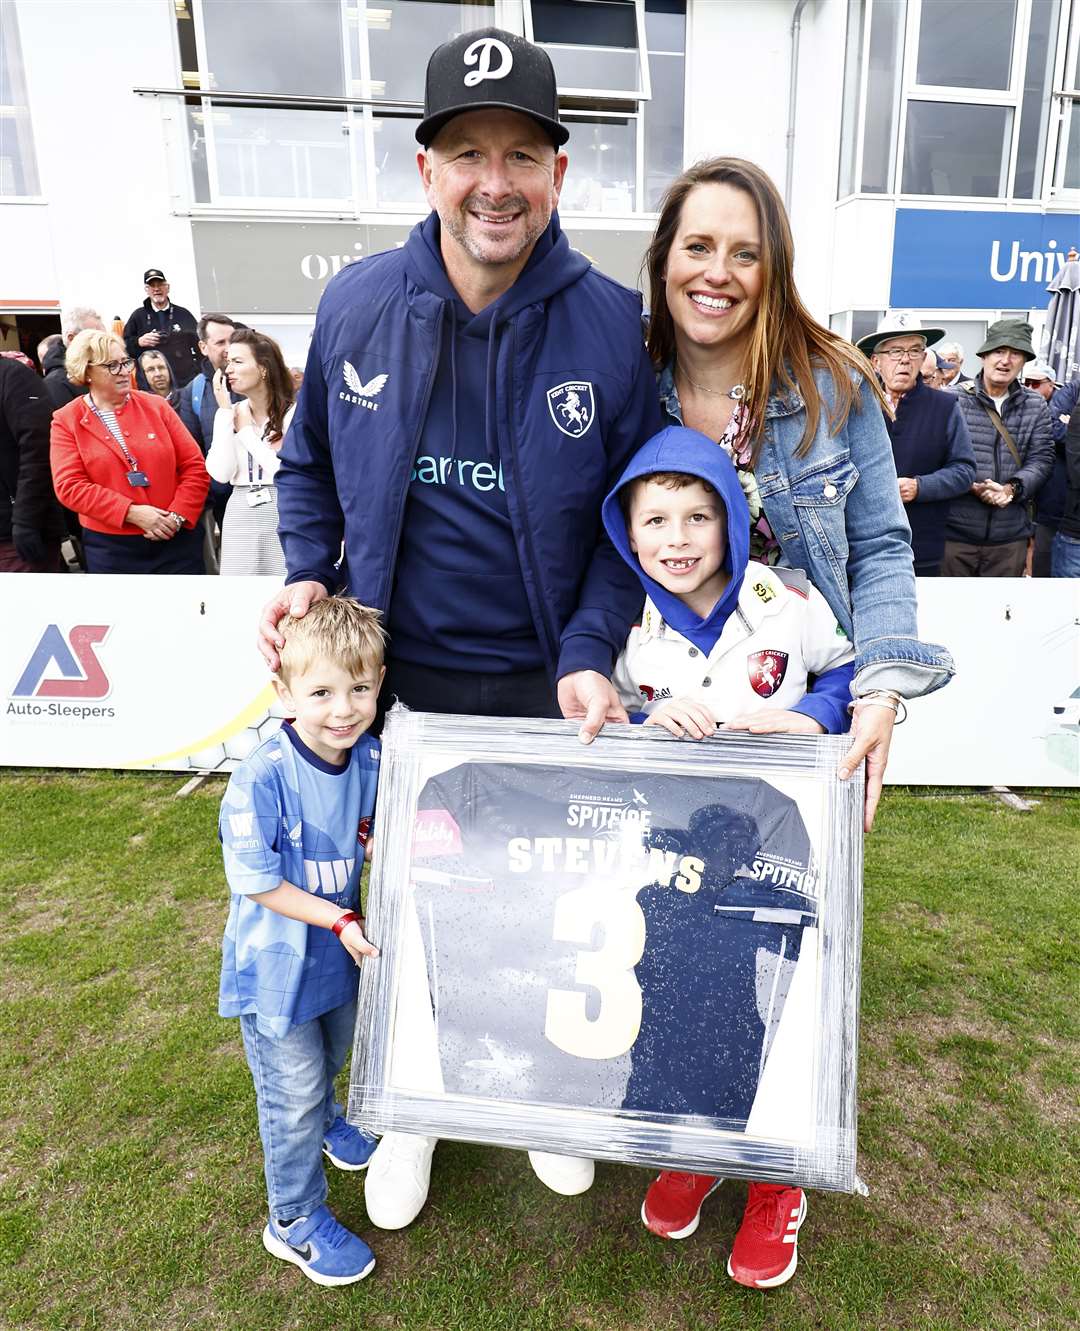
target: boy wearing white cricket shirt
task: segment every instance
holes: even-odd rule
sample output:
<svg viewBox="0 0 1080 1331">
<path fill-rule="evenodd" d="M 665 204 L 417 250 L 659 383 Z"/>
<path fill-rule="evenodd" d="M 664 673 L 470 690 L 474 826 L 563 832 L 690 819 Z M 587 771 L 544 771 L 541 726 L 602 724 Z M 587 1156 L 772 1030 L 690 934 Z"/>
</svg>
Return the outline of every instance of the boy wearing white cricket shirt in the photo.
<svg viewBox="0 0 1080 1331">
<path fill-rule="evenodd" d="M 675 736 L 702 739 L 719 727 L 757 732 L 839 733 L 847 728 L 854 650 L 826 603 L 800 570 L 780 569 L 749 561 L 750 513 L 735 467 L 717 443 L 690 429 L 669 426 L 640 449 L 603 506 L 603 519 L 612 543 L 640 578 L 647 596 L 639 625 L 633 627 L 612 679 L 632 720 L 662 726 Z M 751 1182 L 747 1207 L 726 1268 L 735 1281 L 760 1289 L 783 1284 L 797 1266 L 797 1233 L 807 1211 L 801 1188 Z M 642 1220 L 652 1232 L 674 1240 L 696 1231 L 703 1202 L 721 1180 L 666 1170 L 651 1184 L 642 1207 Z"/>
</svg>

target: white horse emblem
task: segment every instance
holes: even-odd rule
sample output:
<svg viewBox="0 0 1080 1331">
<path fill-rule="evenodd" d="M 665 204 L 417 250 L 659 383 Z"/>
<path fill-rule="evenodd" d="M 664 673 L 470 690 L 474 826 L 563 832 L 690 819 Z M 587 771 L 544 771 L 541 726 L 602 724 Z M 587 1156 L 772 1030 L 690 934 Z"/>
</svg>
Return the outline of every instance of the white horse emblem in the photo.
<svg viewBox="0 0 1080 1331">
<path fill-rule="evenodd" d="M 593 388 L 590 382 L 571 381 L 560 385 L 548 391 L 547 400 L 550 415 L 557 428 L 568 437 L 581 438 L 592 425 L 595 413 Z"/>
</svg>

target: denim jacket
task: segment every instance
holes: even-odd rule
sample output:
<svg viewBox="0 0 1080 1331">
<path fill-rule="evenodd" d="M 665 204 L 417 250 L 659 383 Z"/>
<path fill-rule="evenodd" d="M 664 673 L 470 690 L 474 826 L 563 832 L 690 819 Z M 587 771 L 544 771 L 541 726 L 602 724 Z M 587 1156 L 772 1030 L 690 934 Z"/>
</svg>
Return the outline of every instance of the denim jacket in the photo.
<svg viewBox="0 0 1080 1331">
<path fill-rule="evenodd" d="M 956 670 L 946 648 L 918 640 L 916 596 L 909 528 L 900 499 L 889 439 L 880 408 L 868 384 L 861 385 L 857 402 L 839 433 L 831 434 L 827 418 L 835 397 L 830 373 L 818 369 L 814 375 L 823 401 L 819 425 L 808 453 L 795 457 L 805 425 L 804 404 L 797 392 L 773 393 L 767 401 L 764 441 L 755 472 L 765 513 L 782 550 L 782 563 L 804 569 L 856 647 L 854 692 L 886 687 L 910 699 L 945 686 Z M 660 374 L 659 391 L 666 423 L 683 423 L 671 365 Z"/>
</svg>

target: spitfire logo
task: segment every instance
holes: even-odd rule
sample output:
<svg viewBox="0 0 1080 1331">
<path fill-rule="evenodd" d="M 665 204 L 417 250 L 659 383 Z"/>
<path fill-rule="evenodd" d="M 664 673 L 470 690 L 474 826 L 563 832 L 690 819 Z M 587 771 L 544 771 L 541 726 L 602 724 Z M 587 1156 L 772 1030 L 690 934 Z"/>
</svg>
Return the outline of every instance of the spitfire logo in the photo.
<svg viewBox="0 0 1080 1331">
<path fill-rule="evenodd" d="M 763 698 L 771 697 L 780 687 L 785 676 L 789 658 L 786 652 L 775 650 L 764 650 L 749 655 L 747 659 L 749 682 L 756 693 Z"/>
<path fill-rule="evenodd" d="M 619 837 L 627 827 L 635 838 L 648 834 L 651 828 L 651 813 L 649 809 L 647 795 L 633 787 L 632 799 L 625 801 L 602 795 L 574 795 L 567 807 L 567 825 L 572 828 L 578 828 L 594 834 L 603 834 Z"/>
<path fill-rule="evenodd" d="M 550 415 L 557 428 L 569 438 L 580 438 L 590 429 L 595 413 L 593 390 L 591 383 L 574 381 L 564 383 L 548 391 L 547 402 Z"/>
<path fill-rule="evenodd" d="M 511 72 L 513 65 L 512 53 L 505 43 L 495 38 L 482 38 L 471 44 L 464 52 L 464 64 L 478 67 L 464 76 L 464 86 L 471 88 L 488 79 L 495 80 L 504 78 Z M 494 54 L 498 56 L 500 63 L 492 69 L 492 61 Z"/>
<path fill-rule="evenodd" d="M 47 627 L 10 696 L 17 698 L 62 698 L 99 699 L 107 697 L 111 690 L 111 685 L 93 647 L 107 639 L 111 625 L 76 625 L 65 638 L 58 625 L 52 624 Z M 60 678 L 55 677 L 54 671 L 59 672 Z"/>
<path fill-rule="evenodd" d="M 377 412 L 380 404 L 371 400 L 380 394 L 389 377 L 387 373 L 378 374 L 365 384 L 351 363 L 346 360 L 343 365 L 343 376 L 349 392 L 339 392 L 339 399 Z"/>
</svg>

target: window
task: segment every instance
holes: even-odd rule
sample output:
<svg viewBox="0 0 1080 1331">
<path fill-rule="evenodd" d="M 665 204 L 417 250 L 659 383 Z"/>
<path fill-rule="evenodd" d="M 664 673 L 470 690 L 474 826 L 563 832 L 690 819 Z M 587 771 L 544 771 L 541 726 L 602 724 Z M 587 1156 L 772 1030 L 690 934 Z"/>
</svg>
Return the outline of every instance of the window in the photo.
<svg viewBox="0 0 1080 1331">
<path fill-rule="evenodd" d="M 530 6 L 532 31 L 525 34 L 547 50 L 555 69 L 557 85 L 562 93 L 584 92 L 588 95 L 600 91 L 609 95 L 635 99 L 648 86 L 648 61 L 641 55 L 640 8 L 633 0 L 533 0 Z"/>
<path fill-rule="evenodd" d="M 1080 192 L 1080 6 L 1074 6 L 1071 21 L 1067 23 L 1067 41 L 1062 33 L 1065 50 L 1058 91 L 1053 98 L 1052 128 L 1056 134 L 1056 158 L 1053 170 L 1051 193 L 1068 195 Z"/>
<path fill-rule="evenodd" d="M 849 0 L 839 194 L 892 192 L 893 182 L 907 6 L 905 0 Z"/>
<path fill-rule="evenodd" d="M 177 30 L 187 104 L 193 200 L 230 207 L 301 207 L 311 211 L 420 210 L 426 206 L 416 166 L 418 110 L 400 103 L 423 103 L 427 52 L 461 33 L 512 22 L 548 50 L 555 68 L 562 115 L 571 131 L 574 164 L 561 205 L 564 212 L 633 214 L 655 209 L 668 182 L 682 170 L 686 0 L 524 0 L 517 6 L 502 0 L 304 0 L 264 0 L 257 6 L 229 0 L 176 0 Z"/>
<path fill-rule="evenodd" d="M 33 197 L 40 193 L 35 153 L 25 85 L 15 6 L 4 2 L 0 7 L 0 197 Z"/>
<path fill-rule="evenodd" d="M 1013 194 L 1020 198 L 1034 198 L 1041 195 L 1050 111 L 1056 37 L 1060 22 L 1061 0 L 1034 0 L 1031 12 L 1020 118 L 1020 129 Z"/>
<path fill-rule="evenodd" d="M 902 191 L 909 194 L 998 197 L 1006 193 L 1012 116 L 1012 108 L 927 101 L 908 101 Z"/>
<path fill-rule="evenodd" d="M 1047 137 L 1052 127 L 1049 107 L 1063 0 L 849 0 L 838 197 L 860 192 L 972 198 L 1036 198 L 1042 195 Z M 1080 144 L 1076 174 L 1080 178 Z"/>
<path fill-rule="evenodd" d="M 881 310 L 854 310 L 852 314 L 850 340 L 853 344 L 872 333 L 875 332 L 885 312 Z"/>
<path fill-rule="evenodd" d="M 1016 0 L 938 0 L 922 0 L 915 82 L 924 86 L 977 88 L 1007 91 L 1011 85 L 1012 48 L 1016 21 Z"/>
<path fill-rule="evenodd" d="M 561 211 L 623 213 L 655 211 L 668 184 L 682 170 L 686 0 L 532 0 L 526 7 L 526 35 L 545 48 L 553 61 L 564 119 L 571 130 L 570 150 L 574 163 L 562 195 Z"/>
<path fill-rule="evenodd" d="M 683 170 L 685 75 L 685 41 L 686 25 L 685 0 L 645 0 L 646 34 L 652 99 L 645 109 L 645 162 L 644 207 L 647 212 L 658 211 L 660 202 L 668 186 Z"/>
<path fill-rule="evenodd" d="M 296 107 L 274 98 L 367 98 L 396 101 L 423 101 L 426 60 L 417 60 L 417 33 L 433 47 L 457 34 L 494 23 L 495 0 L 307 0 L 265 0 L 257 7 L 230 0 L 194 0 L 176 11 L 182 60 L 186 66 L 194 50 L 199 70 L 185 72 L 185 83 L 209 95 L 188 98 L 193 190 L 196 201 L 230 206 L 295 207 L 329 210 L 424 206 L 415 160 L 417 112 L 381 114 L 372 106 Z M 238 103 L 213 92 L 259 94 L 265 101 Z"/>
</svg>

